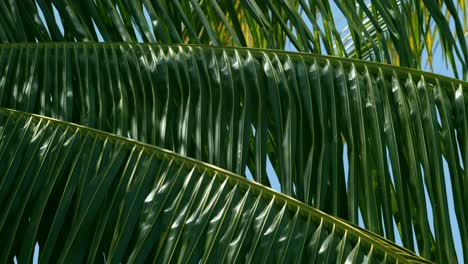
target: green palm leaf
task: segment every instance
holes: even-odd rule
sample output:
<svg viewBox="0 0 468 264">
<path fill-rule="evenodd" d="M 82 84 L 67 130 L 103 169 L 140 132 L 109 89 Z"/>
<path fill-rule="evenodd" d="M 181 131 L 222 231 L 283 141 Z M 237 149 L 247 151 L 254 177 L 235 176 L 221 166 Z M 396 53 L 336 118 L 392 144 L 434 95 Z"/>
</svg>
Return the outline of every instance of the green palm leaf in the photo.
<svg viewBox="0 0 468 264">
<path fill-rule="evenodd" d="M 85 127 L 44 117 L 6 109 L 0 109 L 0 150 L 1 166 L 0 199 L 2 247 L 0 251 L 1 261 L 5 263 L 15 255 L 21 263 L 30 262 L 36 238 L 41 248 L 40 261 L 89 262 L 103 261 L 114 262 L 211 262 L 258 261 L 291 262 L 308 261 L 329 262 L 333 261 L 354 263 L 365 260 L 369 263 L 384 261 L 391 263 L 428 263 L 422 259 L 382 238 L 300 203 L 293 199 L 214 166 L 181 156 L 169 151 Z"/>
<path fill-rule="evenodd" d="M 131 1 L 10 0 L 0 2 L 0 43 L 0 74 L 0 106 L 38 114 L 76 123 L 171 150 L 249 178 L 267 186 L 280 185 L 281 192 L 322 211 L 360 225 L 393 241 L 401 239 L 404 246 L 430 260 L 445 263 L 457 262 L 453 237 L 460 237 L 465 257 L 468 250 L 468 213 L 462 201 L 467 200 L 468 137 L 466 88 L 468 83 L 436 75 L 408 69 L 325 56 L 256 49 L 212 47 L 227 46 L 284 49 L 287 45 L 298 51 L 343 56 L 420 68 L 426 63 L 431 67 L 439 44 L 445 59 L 452 65 L 453 75 L 466 77 L 468 63 L 466 1 L 458 0 L 316 1 L 292 0 L 270 1 L 240 0 L 141 0 Z M 76 233 L 79 227 L 44 234 L 42 224 L 35 224 L 42 248 L 48 240 L 52 244 L 41 258 L 58 260 L 63 256 L 92 259 L 98 254 L 134 257 L 124 247 L 134 247 L 135 238 L 122 238 L 124 242 L 112 242 L 104 249 L 100 239 L 112 232 L 102 228 L 96 243 L 85 248 L 70 242 L 65 251 L 57 249 L 63 231 L 93 242 L 90 232 Z M 362 241 L 354 238 L 350 230 L 332 228 L 314 233 L 312 249 L 303 248 L 303 254 L 314 253 L 321 240 L 325 249 L 332 245 L 336 250 L 325 250 L 318 261 L 352 259 L 358 261 L 365 255 L 374 255 L 373 245 L 360 251 Z M 18 201 L 12 198 L 0 224 L 29 225 L 30 219 L 12 222 L 34 209 L 27 207 L 16 210 Z M 21 244 L 29 250 L 34 241 L 20 242 L 15 239 L 18 226 L 4 234 L 10 240 L 3 257 L 11 259 Z M 87 209 L 78 200 L 78 205 L 62 219 L 88 219 L 80 210 L 98 210 L 100 203 L 90 202 Z M 66 193 L 68 204 L 87 195 L 82 183 L 76 183 L 78 192 Z M 24 205 L 37 189 L 16 181 L 18 193 L 26 193 Z M 12 159 L 7 168 L 24 172 L 23 179 L 35 174 Z M 154 172 L 150 165 L 141 165 L 138 160 L 127 162 L 126 172 L 142 167 Z M 348 36 L 341 36 L 337 15 L 347 22 Z M 281 208 L 272 224 L 280 225 L 288 213 Z M 237 231 L 230 230 L 229 237 L 209 242 L 209 246 L 232 240 Z M 110 161 L 108 154 L 97 154 L 98 163 Z M 108 192 L 115 191 L 114 201 L 124 192 L 109 185 Z M 231 245 L 232 250 L 243 257 L 246 250 Z M 298 226 L 298 216 L 293 216 L 287 226 Z M 59 169 L 47 172 L 41 163 L 43 173 L 56 177 Z M 163 254 L 163 242 L 151 254 Z M 241 223 L 243 217 L 232 216 L 230 222 Z M 259 240 L 241 232 L 242 240 Z M 9 199 L 9 192 L 0 193 L 0 201 Z M 281 244 L 266 244 L 266 248 L 284 248 Z M 0 178 L 9 186 L 14 178 Z M 188 190 L 176 197 L 193 196 Z M 51 42 L 69 42 L 40 44 L 17 42 Z M 110 171 L 88 173 L 118 175 Z M 248 197 L 235 208 L 248 205 Z M 236 199 L 222 193 L 219 199 Z M 51 186 L 51 192 L 67 192 Z M 176 174 L 190 179 L 192 173 Z M 159 45 L 135 44 L 137 42 L 151 42 Z M 126 200 L 121 208 L 133 207 Z M 289 227 L 287 236 L 292 237 L 294 229 Z M 22 155 L 15 155 L 16 160 L 28 159 Z M 114 234 L 126 232 L 126 225 Z M 96 41 L 117 42 L 100 45 Z M 42 204 L 50 200 L 44 193 Z M 381 261 L 386 253 L 377 253 Z M 181 43 L 198 44 L 187 47 Z M 59 205 L 57 199 L 50 208 Z M 0 138 L 0 146 L 7 141 Z M 130 211 L 128 217 L 137 217 Z"/>
<path fill-rule="evenodd" d="M 18 44 L 0 46 L 0 71 L 4 77 L 0 83 L 0 106 L 32 112 L 92 127 L 166 148 L 245 176 L 248 170 L 257 182 L 270 186 L 270 179 L 279 181 L 282 192 L 326 212 L 358 224 L 358 214 L 362 212 L 364 227 L 393 240 L 397 231 L 405 247 L 418 250 L 425 258 L 456 261 L 452 230 L 460 230 L 463 246 L 467 248 L 466 208 L 462 205 L 467 194 L 460 188 L 467 184 L 466 170 L 467 134 L 465 87 L 467 83 L 428 73 L 384 65 L 330 57 L 252 49 L 217 48 L 202 46 L 167 46 L 132 44 Z M 448 199 L 454 199 L 458 226 L 450 226 Z M 446 192 L 447 177 L 451 177 L 452 191 Z M 444 159 L 449 166 L 449 176 L 442 169 Z M 343 154 L 349 162 L 349 169 L 345 171 Z M 275 174 L 267 170 L 268 161 L 272 163 Z M 433 210 L 433 220 L 429 217 L 427 206 Z M 434 221 L 434 234 L 430 229 L 430 221 Z M 397 222 L 398 230 L 394 229 L 393 221 Z"/>
<path fill-rule="evenodd" d="M 6 1 L 0 4 L 0 42 L 71 41 L 97 41 L 101 36 L 104 41 L 123 42 L 154 42 L 164 44 L 174 43 L 226 45 L 262 48 L 283 49 L 288 42 L 298 51 L 344 56 L 402 65 L 407 67 L 420 68 L 426 63 L 422 51 L 426 50 L 429 57 L 429 63 L 432 67 L 432 56 L 436 43 L 440 42 L 446 59 L 452 66 L 456 77 L 460 71 L 466 78 L 468 60 L 468 49 L 465 38 L 467 30 L 466 15 L 460 16 L 458 11 L 466 13 L 467 7 L 463 1 L 439 0 L 426 0 L 422 1 L 408 0 L 367 1 L 357 0 L 336 0 L 331 3 L 327 0 L 312 1 L 298 0 L 264 1 L 240 0 L 209 0 L 205 1 L 143 0 L 128 1 L 112 0 L 99 1 L 85 0 L 78 1 L 60 0 Z M 345 18 L 348 25 L 349 33 L 345 45 L 336 22 L 337 13 Z M 59 28 L 63 25 L 63 33 Z"/>
</svg>

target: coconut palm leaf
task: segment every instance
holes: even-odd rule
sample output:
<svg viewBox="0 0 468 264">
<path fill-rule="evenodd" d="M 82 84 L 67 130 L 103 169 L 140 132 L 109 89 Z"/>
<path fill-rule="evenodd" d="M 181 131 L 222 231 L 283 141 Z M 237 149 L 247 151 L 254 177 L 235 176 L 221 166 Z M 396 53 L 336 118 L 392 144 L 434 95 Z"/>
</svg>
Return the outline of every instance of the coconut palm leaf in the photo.
<svg viewBox="0 0 468 264">
<path fill-rule="evenodd" d="M 348 262 L 429 263 L 410 252 L 382 238 L 232 173 L 202 162 L 178 155 L 173 152 L 85 127 L 32 114 L 0 108 L 0 205 L 2 246 L 0 250 L 0 261 L 5 263 L 15 257 L 22 263 L 30 262 L 36 241 L 39 245 L 41 262 L 151 262 L 244 262 L 257 261 L 292 262 Z"/>
<path fill-rule="evenodd" d="M 426 259 L 456 262 L 453 234 L 459 232 L 465 251 L 467 246 L 467 211 L 462 201 L 468 198 L 462 186 L 467 186 L 466 170 L 468 147 L 466 103 L 467 83 L 441 76 L 409 69 L 340 58 L 265 50 L 199 46 L 124 44 L 9 44 L 0 46 L 0 105 L 76 123 L 165 148 L 245 176 L 251 174 L 254 180 L 269 187 L 272 180 L 280 183 L 282 192 L 318 209 L 358 224 L 360 212 L 366 229 L 395 241 L 395 234 L 401 237 L 404 246 L 411 250 L 417 249 Z M 458 224 L 454 227 L 449 220 L 448 199 L 453 199 Z M 275 174 L 266 169 L 271 161 Z M 446 189 L 450 180 L 452 188 Z M 449 166 L 443 171 L 444 163 Z"/>
<path fill-rule="evenodd" d="M 298 51 L 344 56 L 402 65 L 407 67 L 422 68 L 426 62 L 423 51 L 431 58 L 436 45 L 440 40 L 444 56 L 452 66 L 456 77 L 460 71 L 466 78 L 468 58 L 468 50 L 465 38 L 467 30 L 466 15 L 459 16 L 459 12 L 466 14 L 467 7 L 463 1 L 441 0 L 397 0 L 377 1 L 349 0 L 345 1 L 337 0 L 332 3 L 322 0 L 317 1 L 293 0 L 269 1 L 239 0 L 192 0 L 188 1 L 172 0 L 140 0 L 132 1 L 110 0 L 100 1 L 84 0 L 80 1 L 60 0 L 26 0 L 0 2 L 0 42 L 71 41 L 98 41 L 131 42 L 182 43 L 245 46 L 259 48 L 284 49 L 289 42 Z M 345 18 L 349 29 L 349 35 L 343 39 L 335 22 L 337 13 Z"/>
<path fill-rule="evenodd" d="M 468 197 L 464 188 L 467 184 L 467 158 L 466 83 L 416 71 L 335 58 L 259 50 L 209 48 L 205 46 L 158 46 L 115 44 L 97 45 L 94 41 L 176 43 L 198 43 L 282 49 L 290 43 L 298 51 L 354 57 L 420 68 L 424 62 L 424 49 L 430 64 L 433 49 L 440 43 L 445 57 L 452 66 L 455 76 L 466 78 L 468 55 L 466 42 L 466 1 L 435 0 L 339 1 L 313 1 L 197 0 L 183 1 L 143 0 L 131 1 L 9 0 L 0 2 L 0 42 L 11 43 L 0 46 L 0 105 L 71 121 L 166 148 L 229 170 L 269 186 L 271 181 L 279 181 L 282 192 L 326 212 L 358 224 L 360 214 L 365 227 L 392 240 L 399 235 L 407 248 L 418 252 L 427 259 L 450 263 L 456 261 L 453 237 L 459 234 L 464 252 L 468 252 L 467 210 L 462 204 Z M 336 13 L 343 15 L 350 29 L 348 38 L 341 38 L 336 21 Z M 15 42 L 46 42 L 50 41 L 93 42 L 89 44 L 19 45 Z M 456 213 L 456 225 L 450 223 L 449 214 Z M 452 199 L 455 208 L 448 207 Z"/>
</svg>

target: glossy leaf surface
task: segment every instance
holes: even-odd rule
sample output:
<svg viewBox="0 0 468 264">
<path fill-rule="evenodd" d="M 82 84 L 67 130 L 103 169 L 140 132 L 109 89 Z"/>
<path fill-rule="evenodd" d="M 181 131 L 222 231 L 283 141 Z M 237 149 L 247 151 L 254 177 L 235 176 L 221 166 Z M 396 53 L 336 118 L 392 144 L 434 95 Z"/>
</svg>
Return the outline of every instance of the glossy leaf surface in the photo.
<svg viewBox="0 0 468 264">
<path fill-rule="evenodd" d="M 358 224 L 360 214 L 367 229 L 394 240 L 397 233 L 401 238 L 404 246 L 413 250 L 417 248 L 423 257 L 435 260 L 455 260 L 453 234 L 459 232 L 464 248 L 468 246 L 467 211 L 462 202 L 467 199 L 463 186 L 467 186 L 466 167 L 467 139 L 466 120 L 466 83 L 437 75 L 401 68 L 330 57 L 251 49 L 217 48 L 202 46 L 167 46 L 132 44 L 27 44 L 1 46 L 0 69 L 2 75 L 0 101 L 1 106 L 40 114 L 106 131 L 165 148 L 204 161 L 244 176 L 249 172 L 257 182 L 270 186 L 270 180 L 279 181 L 282 192 L 323 211 Z M 449 215 L 451 209 L 456 212 L 457 226 L 451 225 Z M 270 161 L 276 174 L 266 171 Z M 449 198 L 454 200 L 454 210 L 448 207 Z M 429 218 L 428 208 L 432 209 L 433 219 Z M 452 190 L 447 191 L 447 182 L 451 182 Z M 345 169 L 346 159 L 350 167 Z"/>
<path fill-rule="evenodd" d="M 3 239 L 0 254 L 3 263 L 16 257 L 20 263 L 30 262 L 36 240 L 40 247 L 40 262 L 177 262 L 248 262 L 252 261 L 297 262 L 348 260 L 359 261 L 401 263 L 428 263 L 422 259 L 384 239 L 266 188 L 222 169 L 155 147 L 88 128 L 31 114 L 0 108 L 0 154 L 2 169 L 0 173 L 0 233 Z"/>
</svg>

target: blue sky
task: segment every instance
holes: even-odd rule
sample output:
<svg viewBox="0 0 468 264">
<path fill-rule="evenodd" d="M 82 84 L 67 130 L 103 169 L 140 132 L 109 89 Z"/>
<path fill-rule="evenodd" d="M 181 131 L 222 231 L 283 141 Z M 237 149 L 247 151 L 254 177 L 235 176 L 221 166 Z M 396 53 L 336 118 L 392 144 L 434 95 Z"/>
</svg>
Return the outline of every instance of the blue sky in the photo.
<svg viewBox="0 0 468 264">
<path fill-rule="evenodd" d="M 461 241 L 454 211 L 451 189 L 452 191 L 451 184 L 447 164 L 448 163 L 444 162 L 444 172 L 446 176 L 445 180 L 447 184 L 447 193 L 450 198 L 449 201 L 450 217 L 452 228 L 454 231 L 454 237 L 457 254 L 462 257 Z M 453 73 L 451 69 L 447 68 L 446 63 L 442 60 L 442 56 L 440 48 L 434 53 L 434 72 L 453 77 Z M 280 185 L 268 159 L 267 170 L 272 186 L 276 190 L 280 191 Z M 335 14 L 335 18 L 338 28 L 344 28 L 346 25 L 346 21 L 344 17 L 340 17 L 341 13 L 333 2 L 332 4 L 332 9 Z M 348 160 L 346 155 L 343 156 L 345 173 L 348 174 Z M 33 263 L 37 263 L 39 248 L 36 246 Z M 54 14 L 57 21 L 60 21 L 60 16 L 54 6 Z M 148 14 L 145 9 L 145 15 L 150 26 L 152 29 Z M 428 206 L 428 212 L 430 217 L 432 217 L 432 208 Z M 397 243 L 401 245 L 401 241 L 397 233 Z M 63 34 L 63 27 L 59 22 L 59 28 Z M 426 193 L 426 201 L 428 205 L 430 205 L 429 199 Z M 430 221 L 432 233 L 434 229 L 433 222 Z M 43 14 L 40 11 L 40 16 L 43 21 L 45 21 Z M 294 50 L 291 45 L 286 45 L 290 50 Z M 98 34 L 99 39 L 102 41 L 102 37 Z M 363 226 L 361 217 L 360 221 L 360 225 Z M 141 42 L 141 36 L 137 34 Z M 344 153 L 346 153 L 346 147 L 345 145 Z M 426 66 L 426 70 L 430 70 Z"/>
</svg>

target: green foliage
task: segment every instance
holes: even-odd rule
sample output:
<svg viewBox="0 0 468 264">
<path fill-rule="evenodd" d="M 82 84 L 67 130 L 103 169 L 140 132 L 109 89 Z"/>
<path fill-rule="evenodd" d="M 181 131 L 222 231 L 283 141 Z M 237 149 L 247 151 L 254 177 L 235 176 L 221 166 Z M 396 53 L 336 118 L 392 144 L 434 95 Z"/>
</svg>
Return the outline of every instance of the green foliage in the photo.
<svg viewBox="0 0 468 264">
<path fill-rule="evenodd" d="M 423 50 L 431 61 L 433 48 L 439 42 L 456 75 L 459 69 L 465 78 L 468 54 L 463 34 L 466 27 L 456 8 L 467 9 L 463 2 L 419 1 L 335 1 L 336 7 L 327 1 L 156 1 L 76 1 L 9 1 L 0 3 L 0 79 L 0 210 L 0 236 L 8 239 L 0 251 L 3 262 L 16 256 L 22 261 L 29 262 L 35 241 L 39 241 L 41 261 L 102 261 L 101 255 L 111 262 L 139 260 L 213 262 L 240 260 L 343 262 L 425 262 L 409 251 L 417 250 L 426 260 L 456 263 L 453 234 L 459 230 L 464 252 L 468 252 L 468 212 L 462 202 L 468 199 L 464 186 L 468 186 L 468 135 L 466 82 L 420 71 L 359 60 L 281 51 L 289 42 L 299 51 L 345 56 L 418 68 L 422 67 Z M 335 22 L 338 9 L 349 24 L 348 36 L 341 36 Z M 450 224 L 448 202 L 453 199 L 457 227 Z M 282 194 L 269 190 L 270 180 L 279 181 Z M 397 233 L 407 250 L 392 244 Z M 240 178 L 250 173 L 258 184 Z M 356 227 L 360 215 L 367 231 Z M 156 44 L 135 44 L 139 38 Z M 46 23 L 41 20 L 37 6 L 42 10 Z M 215 47 L 201 44 L 238 46 L 234 47 Z M 99 33 L 107 43 L 97 43 Z M 59 43 L 17 43 L 54 41 Z M 449 177 L 452 189 L 446 192 Z M 452 34 L 448 29 L 450 24 L 456 29 Z M 182 45 L 170 43 L 193 43 L 197 45 Z M 55 7 L 61 18 L 54 17 Z M 267 169 L 270 161 L 274 171 Z"/>
<path fill-rule="evenodd" d="M 194 262 L 255 262 L 271 260 L 278 262 L 362 262 L 410 262 L 427 263 L 410 252 L 366 231 L 300 203 L 295 200 L 212 165 L 178 155 L 172 152 L 89 128 L 17 111 L 0 109 L 2 143 L 0 147 L 2 175 L 0 203 L 2 207 L 0 233 L 4 239 L 0 251 L 1 261 L 6 262 L 15 254 L 21 263 L 30 262 L 36 237 L 41 246 L 40 262 L 93 262 L 105 260 L 109 262 Z"/>
</svg>

